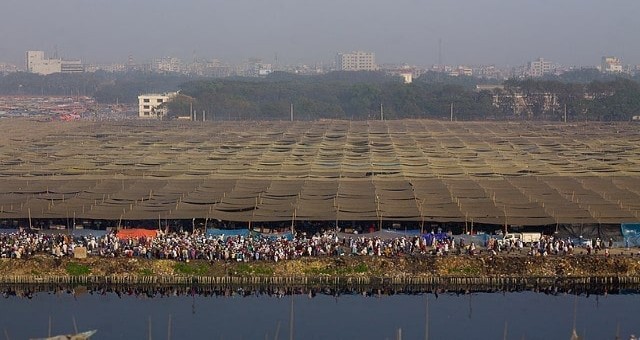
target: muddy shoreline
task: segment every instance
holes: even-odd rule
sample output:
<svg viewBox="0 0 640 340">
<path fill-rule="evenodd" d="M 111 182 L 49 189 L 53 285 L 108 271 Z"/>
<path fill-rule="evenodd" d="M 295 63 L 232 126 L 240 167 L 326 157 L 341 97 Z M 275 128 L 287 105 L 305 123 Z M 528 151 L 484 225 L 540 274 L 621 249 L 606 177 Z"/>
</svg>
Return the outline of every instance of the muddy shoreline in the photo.
<svg viewBox="0 0 640 340">
<path fill-rule="evenodd" d="M 48 277 L 64 278 L 83 277 L 96 277 L 128 278 L 131 282 L 143 277 L 155 282 L 189 280 L 189 278 L 223 278 L 227 277 L 254 278 L 258 281 L 268 278 L 295 278 L 324 282 L 332 279 L 365 281 L 418 282 L 447 278 L 544 278 L 560 280 L 578 278 L 614 277 L 631 279 L 640 277 L 640 255 L 618 254 L 612 256 L 586 255 L 535 257 L 519 255 L 509 255 L 397 257 L 393 258 L 360 256 L 309 258 L 272 262 L 229 262 L 196 260 L 188 262 L 168 260 L 151 260 L 136 258 L 108 258 L 90 257 L 85 259 L 55 258 L 48 256 L 38 256 L 28 259 L 0 259 L 0 282 L 10 282 L 12 277 L 32 278 L 34 283 L 47 281 Z"/>
</svg>

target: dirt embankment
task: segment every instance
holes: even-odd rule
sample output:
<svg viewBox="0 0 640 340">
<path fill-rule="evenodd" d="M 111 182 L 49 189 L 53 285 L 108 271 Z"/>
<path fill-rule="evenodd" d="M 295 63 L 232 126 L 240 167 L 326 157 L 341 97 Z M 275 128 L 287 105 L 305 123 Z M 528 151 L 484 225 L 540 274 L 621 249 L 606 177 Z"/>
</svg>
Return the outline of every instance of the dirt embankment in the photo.
<svg viewBox="0 0 640 340">
<path fill-rule="evenodd" d="M 124 276 L 276 276 L 284 277 L 303 276 L 355 277 L 362 276 L 391 278 L 396 277 L 471 276 L 478 277 L 482 276 L 553 277 L 620 276 L 640 277 L 640 256 L 619 255 L 610 257 L 585 255 L 560 257 L 490 256 L 403 257 L 397 258 L 367 257 L 311 258 L 277 262 L 251 262 L 247 263 L 225 262 L 191 261 L 187 263 L 168 260 L 151 260 L 131 258 L 120 258 L 112 259 L 92 257 L 87 259 L 57 259 L 46 256 L 39 256 L 29 259 L 0 259 L 0 276 L 63 276 L 67 275 Z"/>
</svg>

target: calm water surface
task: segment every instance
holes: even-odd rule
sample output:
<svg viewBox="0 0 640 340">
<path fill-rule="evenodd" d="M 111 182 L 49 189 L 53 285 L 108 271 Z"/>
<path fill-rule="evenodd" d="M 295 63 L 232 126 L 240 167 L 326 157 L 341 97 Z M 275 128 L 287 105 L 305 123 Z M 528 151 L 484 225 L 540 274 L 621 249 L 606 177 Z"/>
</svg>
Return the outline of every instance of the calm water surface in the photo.
<svg viewBox="0 0 640 340">
<path fill-rule="evenodd" d="M 440 294 L 367 296 L 359 295 L 334 296 L 319 294 L 312 298 L 308 295 L 299 295 L 279 297 L 263 295 L 239 296 L 186 296 L 144 297 L 112 294 L 87 294 L 76 297 L 65 293 L 37 293 L 31 298 L 10 296 L 0 300 L 0 325 L 5 339 L 23 339 L 47 336 L 51 318 L 52 334 L 70 333 L 73 329 L 74 318 L 79 330 L 97 329 L 98 333 L 91 339 L 149 339 L 149 328 L 153 339 L 168 339 L 169 327 L 172 339 L 288 339 L 293 305 L 293 331 L 295 339 L 395 339 L 400 328 L 403 339 L 424 339 L 428 327 L 429 339 L 503 339 L 506 330 L 508 339 L 569 339 L 573 323 L 575 306 L 576 329 L 588 339 L 614 339 L 618 328 L 623 340 L 640 332 L 640 294 L 595 296 L 552 295 L 530 292 L 515 293 L 478 293 L 463 295 Z"/>
</svg>

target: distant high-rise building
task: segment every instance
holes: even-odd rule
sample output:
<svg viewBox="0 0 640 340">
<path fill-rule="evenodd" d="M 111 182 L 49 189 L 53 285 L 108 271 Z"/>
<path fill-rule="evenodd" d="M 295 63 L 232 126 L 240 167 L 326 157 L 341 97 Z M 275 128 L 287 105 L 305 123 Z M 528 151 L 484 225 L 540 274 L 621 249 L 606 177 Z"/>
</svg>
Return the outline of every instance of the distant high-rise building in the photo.
<svg viewBox="0 0 640 340">
<path fill-rule="evenodd" d="M 538 58 L 537 60 L 529 62 L 527 66 L 527 75 L 531 77 L 541 77 L 552 72 L 553 70 L 553 64 L 550 62 L 542 58 Z"/>
<path fill-rule="evenodd" d="M 273 72 L 273 68 L 272 64 L 264 63 L 261 59 L 255 58 L 250 58 L 245 66 L 246 67 L 245 76 L 254 77 L 261 77 L 269 75 Z"/>
<path fill-rule="evenodd" d="M 458 76 L 469 76 L 469 77 L 473 76 L 473 69 L 470 67 L 460 65 L 456 68 L 451 69 L 448 73 L 450 77 L 451 76 L 457 77 Z"/>
<path fill-rule="evenodd" d="M 350 53 L 338 53 L 336 59 L 336 66 L 337 70 L 346 71 L 372 71 L 377 70 L 377 66 L 375 60 L 375 54 L 370 52 L 355 51 Z"/>
<path fill-rule="evenodd" d="M 601 72 L 608 73 L 621 73 L 623 70 L 622 64 L 620 59 L 616 57 L 610 56 L 603 56 L 601 62 Z"/>
<path fill-rule="evenodd" d="M 45 58 L 44 51 L 27 51 L 26 56 L 27 72 L 45 75 L 56 73 L 80 73 L 84 72 L 84 66 L 80 60 L 65 60 L 58 58 L 51 59 Z"/>
<path fill-rule="evenodd" d="M 18 71 L 18 67 L 16 65 L 5 63 L 0 62 L 0 74 L 15 72 L 17 72 Z"/>
<path fill-rule="evenodd" d="M 31 73 L 35 73 L 45 75 L 61 72 L 61 59 L 46 59 L 43 51 L 27 51 L 27 71 Z"/>
<path fill-rule="evenodd" d="M 180 73 L 182 70 L 182 62 L 180 59 L 173 57 L 165 57 L 161 58 L 157 58 L 153 60 L 152 65 L 152 69 L 157 72 L 165 72 Z"/>
</svg>

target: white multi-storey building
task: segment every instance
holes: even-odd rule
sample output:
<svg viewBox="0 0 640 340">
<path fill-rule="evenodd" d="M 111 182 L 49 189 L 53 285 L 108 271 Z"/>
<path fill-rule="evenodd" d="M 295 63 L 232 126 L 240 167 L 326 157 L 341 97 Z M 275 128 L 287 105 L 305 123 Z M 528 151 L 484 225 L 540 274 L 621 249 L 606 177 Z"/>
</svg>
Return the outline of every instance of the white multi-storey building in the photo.
<svg viewBox="0 0 640 340">
<path fill-rule="evenodd" d="M 167 72 L 178 73 L 182 72 L 182 62 L 180 59 L 173 57 L 165 57 L 161 58 L 157 58 L 153 60 L 152 65 L 152 69 L 157 72 Z"/>
<path fill-rule="evenodd" d="M 57 58 L 52 59 L 46 58 L 43 51 L 27 51 L 26 55 L 27 71 L 31 73 L 35 73 L 45 75 L 56 73 L 80 73 L 84 72 L 84 66 L 80 60 L 65 60 Z"/>
<path fill-rule="evenodd" d="M 553 64 L 550 62 L 542 58 L 538 58 L 537 60 L 529 62 L 527 66 L 527 75 L 531 77 L 541 77 L 552 72 L 553 70 Z"/>
<path fill-rule="evenodd" d="M 0 74 L 7 73 L 16 72 L 18 71 L 18 67 L 16 65 L 5 63 L 0 62 Z"/>
<path fill-rule="evenodd" d="M 616 57 L 610 56 L 604 56 L 606 57 L 602 57 L 601 64 L 601 72 L 608 73 L 622 73 L 623 71 L 623 67 L 620 59 Z"/>
<path fill-rule="evenodd" d="M 338 53 L 336 59 L 336 66 L 337 70 L 346 71 L 374 71 L 378 69 L 375 60 L 375 54 L 370 52 L 355 51 L 350 53 Z"/>
<path fill-rule="evenodd" d="M 167 102 L 178 94 L 176 91 L 171 93 L 157 94 L 146 94 L 138 96 L 139 104 L 139 118 L 152 119 L 162 119 L 167 113 L 167 109 L 163 104 Z"/>
<path fill-rule="evenodd" d="M 61 59 L 46 59 L 43 51 L 27 51 L 27 71 L 31 73 L 35 73 L 45 75 L 61 72 Z"/>
</svg>

